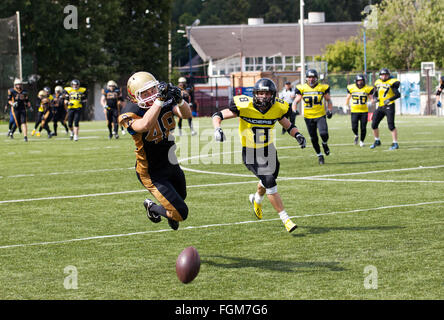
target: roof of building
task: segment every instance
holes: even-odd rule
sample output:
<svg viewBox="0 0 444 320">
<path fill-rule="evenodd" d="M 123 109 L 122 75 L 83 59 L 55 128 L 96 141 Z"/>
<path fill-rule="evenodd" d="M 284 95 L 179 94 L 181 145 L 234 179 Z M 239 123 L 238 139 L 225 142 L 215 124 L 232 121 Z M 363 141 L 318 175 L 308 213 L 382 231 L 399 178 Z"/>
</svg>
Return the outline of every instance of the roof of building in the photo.
<svg viewBox="0 0 444 320">
<path fill-rule="evenodd" d="M 190 33 L 190 41 L 193 47 L 203 60 L 207 61 L 211 59 L 220 59 L 242 53 L 243 56 L 273 56 L 277 55 L 288 56 L 299 56 L 300 50 L 300 25 L 297 23 L 287 24 L 234 25 L 196 26 L 191 28 L 187 27 Z M 305 43 L 304 48 L 306 56 L 310 56 L 321 55 L 326 45 L 336 42 L 338 40 L 346 40 L 353 36 L 358 36 L 362 27 L 362 22 L 337 22 L 335 23 L 314 23 L 304 24 L 304 33 Z"/>
</svg>

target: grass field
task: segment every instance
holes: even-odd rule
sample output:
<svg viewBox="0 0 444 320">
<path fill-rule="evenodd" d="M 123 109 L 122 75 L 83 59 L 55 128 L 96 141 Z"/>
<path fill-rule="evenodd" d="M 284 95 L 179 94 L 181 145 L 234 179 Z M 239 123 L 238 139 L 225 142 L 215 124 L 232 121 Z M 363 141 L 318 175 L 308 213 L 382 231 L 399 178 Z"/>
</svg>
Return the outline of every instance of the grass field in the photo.
<svg viewBox="0 0 444 320">
<path fill-rule="evenodd" d="M 13 140 L 6 138 L 7 125 L 0 125 L 0 299 L 274 299 L 285 300 L 308 299 L 444 299 L 444 118 L 397 116 L 400 150 L 387 151 L 392 141 L 384 119 L 381 125 L 382 146 L 373 151 L 368 148 L 372 141 L 370 125 L 365 148 L 355 147 L 348 117 L 335 116 L 329 121 L 331 153 L 324 166 L 319 166 L 310 142 L 303 151 L 289 135 L 276 134 L 279 159 L 281 164 L 278 188 L 287 211 L 300 228 L 289 235 L 268 201 L 264 201 L 264 220 L 255 220 L 247 196 L 255 191 L 257 181 L 240 162 L 238 137 L 222 145 L 212 141 L 211 121 L 207 118 L 194 119 L 200 135 L 192 138 L 188 135 L 177 137 L 178 153 L 187 177 L 189 216 L 177 231 L 172 231 L 165 220 L 156 225 L 147 220 L 142 203 L 148 194 L 137 180 L 134 170 L 134 144 L 128 133 L 117 140 L 108 140 L 105 122 L 81 122 L 80 141 L 72 142 L 63 133 L 52 139 L 31 137 L 27 144 L 17 132 Z M 201 255 L 201 269 L 197 279 L 184 286 L 175 275 L 175 260 L 186 246 L 195 246 Z M 223 123 L 226 133 L 235 132 L 238 120 L 228 120 Z M 298 116 L 297 124 L 308 137 L 303 120 Z M 185 121 L 184 132 L 189 132 Z"/>
</svg>

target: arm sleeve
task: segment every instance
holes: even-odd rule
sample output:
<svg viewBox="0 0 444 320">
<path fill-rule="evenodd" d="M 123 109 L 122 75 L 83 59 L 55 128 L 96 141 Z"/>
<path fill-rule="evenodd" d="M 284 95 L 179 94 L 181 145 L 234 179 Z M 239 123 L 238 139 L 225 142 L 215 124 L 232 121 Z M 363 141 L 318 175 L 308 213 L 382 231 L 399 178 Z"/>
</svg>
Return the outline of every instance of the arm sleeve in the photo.
<svg viewBox="0 0 444 320">
<path fill-rule="evenodd" d="M 235 100 L 231 100 L 230 104 L 228 108 L 228 109 L 234 113 L 238 116 L 239 116 L 240 112 L 234 101 Z"/>
<path fill-rule="evenodd" d="M 401 82 L 397 81 L 392 85 L 392 89 L 395 95 L 389 100 L 393 101 L 401 97 L 399 90 L 400 84 L 400 83 Z"/>
</svg>

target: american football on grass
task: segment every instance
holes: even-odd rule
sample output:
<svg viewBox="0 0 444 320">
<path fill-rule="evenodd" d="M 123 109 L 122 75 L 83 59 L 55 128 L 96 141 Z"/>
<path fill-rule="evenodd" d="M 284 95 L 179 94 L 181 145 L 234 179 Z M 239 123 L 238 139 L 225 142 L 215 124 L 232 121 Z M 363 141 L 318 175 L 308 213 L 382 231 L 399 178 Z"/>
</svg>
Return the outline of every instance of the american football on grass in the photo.
<svg viewBox="0 0 444 320">
<path fill-rule="evenodd" d="M 200 257 L 197 250 L 192 246 L 191 246 L 184 249 L 179 255 L 176 261 L 176 273 L 180 281 L 184 283 L 188 283 L 194 280 L 198 274 L 200 269 Z"/>
</svg>

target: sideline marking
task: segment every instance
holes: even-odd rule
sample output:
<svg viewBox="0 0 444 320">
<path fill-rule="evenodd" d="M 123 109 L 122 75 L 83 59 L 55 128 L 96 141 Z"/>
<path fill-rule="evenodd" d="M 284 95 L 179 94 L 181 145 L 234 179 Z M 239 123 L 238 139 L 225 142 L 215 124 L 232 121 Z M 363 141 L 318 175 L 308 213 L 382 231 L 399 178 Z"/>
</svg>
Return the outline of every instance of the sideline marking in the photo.
<svg viewBox="0 0 444 320">
<path fill-rule="evenodd" d="M 167 232 L 174 231 L 171 229 L 162 229 L 160 230 L 156 230 L 136 232 L 131 233 L 97 236 L 64 240 L 40 242 L 24 244 L 19 244 L 0 246 L 0 249 L 35 246 L 40 246 L 54 244 L 63 244 L 73 242 L 102 239 L 148 234 Z M 292 216 L 289 218 L 304 218 L 324 216 L 351 213 L 355 213 L 404 207 L 410 207 L 428 205 L 439 204 L 444 203 L 444 199 L 443 201 L 423 202 L 410 204 L 394 205 L 384 206 L 372 208 L 361 209 L 357 209 L 346 211 L 337 211 L 325 213 L 313 214 L 298 216 Z M 235 225 L 255 223 L 268 222 L 278 220 L 281 218 L 271 218 L 273 219 L 251 220 L 228 223 L 194 226 L 190 226 L 179 229 L 178 232 L 186 230 L 201 229 L 215 227 L 231 226 Z"/>
</svg>

